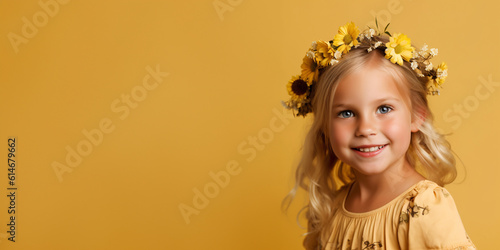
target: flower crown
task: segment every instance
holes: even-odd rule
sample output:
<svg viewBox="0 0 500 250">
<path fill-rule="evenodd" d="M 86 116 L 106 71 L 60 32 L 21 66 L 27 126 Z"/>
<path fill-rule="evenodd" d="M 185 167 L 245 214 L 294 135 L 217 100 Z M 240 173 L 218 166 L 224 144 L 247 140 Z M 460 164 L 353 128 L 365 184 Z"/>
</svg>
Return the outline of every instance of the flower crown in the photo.
<svg viewBox="0 0 500 250">
<path fill-rule="evenodd" d="M 288 92 L 291 97 L 289 101 L 282 103 L 286 108 L 296 110 L 298 115 L 305 117 L 308 113 L 312 112 L 312 106 L 311 101 L 314 94 L 314 86 L 318 81 L 319 77 L 326 67 L 337 64 L 341 60 L 343 55 L 348 53 L 353 47 L 357 48 L 361 45 L 368 47 L 367 52 L 369 53 L 376 49 L 385 51 L 385 58 L 389 59 L 392 63 L 403 66 L 403 60 L 408 62 L 418 78 L 425 82 L 428 94 L 433 95 L 439 95 L 439 89 L 444 82 L 447 76 L 447 66 L 444 62 L 435 67 L 430 60 L 438 54 L 438 49 L 434 48 L 429 49 L 426 43 L 418 52 L 411 44 L 411 40 L 405 35 L 400 33 L 396 33 L 392 35 L 387 31 L 389 24 L 387 24 L 382 33 L 378 28 L 378 23 L 376 19 L 377 31 L 369 27 L 361 33 L 356 25 L 352 22 L 340 27 L 333 40 L 326 42 L 321 40 L 312 42 L 311 48 L 306 53 L 301 66 L 302 70 L 301 75 L 293 76 L 287 85 Z M 389 42 L 385 43 L 381 41 L 381 36 L 389 35 Z"/>
</svg>

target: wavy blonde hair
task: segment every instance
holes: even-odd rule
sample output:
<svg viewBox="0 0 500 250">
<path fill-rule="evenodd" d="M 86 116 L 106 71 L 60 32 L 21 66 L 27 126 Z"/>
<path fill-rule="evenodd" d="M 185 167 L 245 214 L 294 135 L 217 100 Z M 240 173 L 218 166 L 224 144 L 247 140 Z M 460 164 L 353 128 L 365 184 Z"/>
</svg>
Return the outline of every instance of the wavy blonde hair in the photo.
<svg viewBox="0 0 500 250">
<path fill-rule="evenodd" d="M 337 208 L 334 203 L 334 199 L 341 188 L 351 183 L 355 177 L 350 167 L 339 160 L 335 155 L 330 144 L 328 130 L 334 94 L 338 83 L 347 75 L 362 67 L 367 63 L 370 56 L 377 57 L 381 68 L 391 74 L 403 90 L 408 94 L 414 119 L 422 119 L 423 121 L 419 131 L 412 133 L 409 148 L 406 154 L 406 159 L 420 174 L 442 186 L 451 183 L 456 177 L 455 159 L 448 142 L 433 126 L 433 116 L 428 105 L 426 84 L 428 79 L 424 77 L 418 77 L 407 61 L 403 66 L 396 65 L 384 58 L 384 51 L 376 49 L 372 53 L 367 52 L 368 47 L 362 45 L 348 52 L 336 65 L 326 68 L 315 87 L 312 102 L 314 118 L 310 130 L 306 136 L 302 152 L 302 156 L 295 173 L 295 185 L 283 202 L 285 209 L 289 206 L 299 188 L 304 189 L 308 194 L 309 201 L 304 210 L 308 223 L 308 231 L 303 243 L 306 249 L 321 249 L 326 243 L 331 233 L 331 219 Z M 382 42 L 387 42 L 387 38 L 381 38 Z"/>
</svg>

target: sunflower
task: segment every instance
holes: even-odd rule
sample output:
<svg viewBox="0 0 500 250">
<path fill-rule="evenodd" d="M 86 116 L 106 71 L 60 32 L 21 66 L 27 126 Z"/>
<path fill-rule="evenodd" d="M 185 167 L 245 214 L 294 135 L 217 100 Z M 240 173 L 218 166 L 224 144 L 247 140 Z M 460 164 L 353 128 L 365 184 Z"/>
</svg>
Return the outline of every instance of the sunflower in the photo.
<svg viewBox="0 0 500 250">
<path fill-rule="evenodd" d="M 437 66 L 436 71 L 436 78 L 435 80 L 438 85 L 441 86 L 444 82 L 448 75 L 447 71 L 448 69 L 447 64 L 444 62 L 441 63 L 441 64 Z"/>
<path fill-rule="evenodd" d="M 306 80 L 308 84 L 308 85 L 312 85 L 313 81 L 317 82 L 319 72 L 318 71 L 318 66 L 314 60 L 313 58 L 309 58 L 307 55 L 303 58 L 303 62 L 301 66 L 302 70 L 301 79 Z"/>
<path fill-rule="evenodd" d="M 306 99 L 309 93 L 309 86 L 307 82 L 299 75 L 297 75 L 292 77 L 289 81 L 287 85 L 287 89 L 292 101 L 294 102 L 301 103 Z"/>
<path fill-rule="evenodd" d="M 352 22 L 350 22 L 345 25 L 340 27 L 338 31 L 338 35 L 337 33 L 334 38 L 333 46 L 335 46 L 337 51 L 340 51 L 345 54 L 346 53 L 351 49 L 351 47 L 355 46 L 359 43 L 357 39 L 360 32 L 357 26 Z"/>
<path fill-rule="evenodd" d="M 415 49 L 411 45 L 411 40 L 406 35 L 399 33 L 395 33 L 390 38 L 390 42 L 386 43 L 385 58 L 390 59 L 391 63 L 396 63 L 402 66 L 403 64 L 403 60 L 408 61 L 414 56 L 412 54 Z"/>
<path fill-rule="evenodd" d="M 324 67 L 328 66 L 330 62 L 333 57 L 334 50 L 333 49 L 330 45 L 329 43 L 322 41 L 318 41 L 317 44 L 317 50 L 315 54 L 316 62 L 318 62 L 319 66 Z"/>
</svg>

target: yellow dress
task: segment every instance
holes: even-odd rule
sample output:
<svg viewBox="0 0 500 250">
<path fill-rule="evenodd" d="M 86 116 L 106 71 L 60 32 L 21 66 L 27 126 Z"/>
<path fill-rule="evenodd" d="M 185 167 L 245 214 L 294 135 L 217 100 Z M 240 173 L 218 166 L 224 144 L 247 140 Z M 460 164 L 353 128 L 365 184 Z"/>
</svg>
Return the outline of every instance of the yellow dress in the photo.
<svg viewBox="0 0 500 250">
<path fill-rule="evenodd" d="M 359 213 L 353 213 L 346 210 L 344 204 L 350 187 L 340 191 L 336 201 L 339 209 L 335 213 L 333 220 L 333 228 L 332 233 L 324 249 L 328 250 L 347 249 L 407 249 L 411 250 L 430 249 L 476 249 L 466 233 L 453 199 L 446 189 L 429 180 L 423 180 L 416 184 L 384 206 L 369 212 Z"/>
</svg>

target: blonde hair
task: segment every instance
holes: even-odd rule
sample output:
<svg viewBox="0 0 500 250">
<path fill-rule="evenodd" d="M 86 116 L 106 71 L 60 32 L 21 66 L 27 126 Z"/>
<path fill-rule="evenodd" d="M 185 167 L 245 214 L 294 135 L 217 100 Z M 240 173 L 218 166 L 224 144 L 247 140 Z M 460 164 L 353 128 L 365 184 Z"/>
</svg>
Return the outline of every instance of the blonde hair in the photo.
<svg viewBox="0 0 500 250">
<path fill-rule="evenodd" d="M 329 141 L 328 126 L 331 116 L 331 106 L 337 85 L 345 76 L 364 66 L 368 61 L 374 57 L 380 62 L 380 67 L 392 75 L 397 83 L 408 93 L 413 114 L 413 119 L 422 119 L 422 124 L 419 131 L 412 133 L 409 147 L 406 153 L 406 159 L 420 174 L 442 186 L 451 183 L 456 177 L 455 159 L 453 155 L 449 144 L 442 134 L 438 133 L 433 126 L 433 116 L 428 106 L 426 82 L 429 80 L 425 77 L 418 77 L 407 61 L 401 66 L 392 63 L 383 57 L 384 52 L 377 49 L 371 52 L 367 52 L 368 47 L 362 45 L 343 56 L 342 60 L 334 66 L 329 66 L 321 75 L 318 83 L 314 85 L 312 102 L 314 118 L 310 130 L 306 136 L 302 152 L 302 156 L 295 173 L 295 185 L 283 202 L 284 207 L 288 207 L 300 187 L 308 193 L 309 201 L 304 210 L 308 223 L 308 231 L 303 243 L 306 249 L 318 249 L 325 245 L 331 233 L 330 223 L 337 207 L 334 203 L 334 199 L 341 188 L 351 183 L 355 177 L 350 167 L 339 160 L 334 154 Z"/>
</svg>

